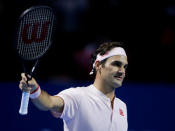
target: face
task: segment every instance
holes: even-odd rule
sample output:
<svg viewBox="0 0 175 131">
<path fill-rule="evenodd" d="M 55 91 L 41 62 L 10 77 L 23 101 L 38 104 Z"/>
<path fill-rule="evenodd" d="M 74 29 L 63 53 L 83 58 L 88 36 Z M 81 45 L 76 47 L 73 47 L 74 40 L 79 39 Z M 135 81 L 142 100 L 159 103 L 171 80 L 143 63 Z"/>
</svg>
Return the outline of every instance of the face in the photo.
<svg viewBox="0 0 175 131">
<path fill-rule="evenodd" d="M 122 56 L 116 55 L 118 56 L 113 56 L 107 59 L 104 65 L 101 64 L 99 67 L 100 75 L 101 79 L 109 86 L 113 88 L 116 88 L 121 86 L 123 81 L 125 77 L 125 73 L 128 63 L 127 58 L 126 56 Z"/>
</svg>

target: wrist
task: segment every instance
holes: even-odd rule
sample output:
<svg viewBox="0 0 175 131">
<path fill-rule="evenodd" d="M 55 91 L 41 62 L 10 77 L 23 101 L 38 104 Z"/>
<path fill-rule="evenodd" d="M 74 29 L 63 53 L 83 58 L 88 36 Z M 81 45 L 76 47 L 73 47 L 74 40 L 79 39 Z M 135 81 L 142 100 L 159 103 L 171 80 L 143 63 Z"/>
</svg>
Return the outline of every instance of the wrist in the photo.
<svg viewBox="0 0 175 131">
<path fill-rule="evenodd" d="M 35 86 L 33 86 L 33 88 L 30 92 L 30 94 L 32 94 L 36 92 L 40 87 L 38 84 Z"/>
<path fill-rule="evenodd" d="M 30 93 L 30 97 L 31 99 L 35 99 L 39 97 L 41 93 L 41 91 L 40 86 L 36 86 L 38 87 L 33 91 Z"/>
</svg>

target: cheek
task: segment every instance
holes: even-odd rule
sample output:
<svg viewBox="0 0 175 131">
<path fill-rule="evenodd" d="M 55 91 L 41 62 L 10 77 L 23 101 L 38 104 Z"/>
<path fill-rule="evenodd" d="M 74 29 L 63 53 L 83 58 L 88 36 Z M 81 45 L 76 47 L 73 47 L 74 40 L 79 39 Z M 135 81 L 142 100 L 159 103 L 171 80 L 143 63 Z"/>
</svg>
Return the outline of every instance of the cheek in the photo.
<svg viewBox="0 0 175 131">
<path fill-rule="evenodd" d="M 118 68 L 113 66 L 108 66 L 106 69 L 107 72 L 112 73 L 119 71 L 118 70 Z"/>
<path fill-rule="evenodd" d="M 114 69 L 110 67 L 105 67 L 102 72 L 104 72 L 102 73 L 106 76 L 110 76 L 109 75 L 113 74 Z"/>
</svg>

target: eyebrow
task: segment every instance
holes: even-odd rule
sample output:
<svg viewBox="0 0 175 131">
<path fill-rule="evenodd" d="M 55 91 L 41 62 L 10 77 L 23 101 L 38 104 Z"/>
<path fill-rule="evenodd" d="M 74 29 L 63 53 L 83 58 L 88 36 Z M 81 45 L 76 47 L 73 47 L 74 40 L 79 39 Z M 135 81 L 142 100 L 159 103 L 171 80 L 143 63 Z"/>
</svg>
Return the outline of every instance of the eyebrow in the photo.
<svg viewBox="0 0 175 131">
<path fill-rule="evenodd" d="M 120 66 L 123 65 L 126 67 L 129 65 L 127 64 L 129 63 L 125 64 L 122 62 L 117 60 L 115 61 L 114 61 L 110 64 L 120 64 Z"/>
</svg>

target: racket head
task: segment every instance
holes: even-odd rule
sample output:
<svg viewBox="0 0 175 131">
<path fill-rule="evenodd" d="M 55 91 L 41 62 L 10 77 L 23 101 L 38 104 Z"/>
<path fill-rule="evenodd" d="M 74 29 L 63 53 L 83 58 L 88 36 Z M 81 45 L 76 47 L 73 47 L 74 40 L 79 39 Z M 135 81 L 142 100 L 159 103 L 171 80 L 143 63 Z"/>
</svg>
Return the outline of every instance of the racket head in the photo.
<svg viewBox="0 0 175 131">
<path fill-rule="evenodd" d="M 47 6 L 34 6 L 24 11 L 21 15 L 18 22 L 17 27 L 16 39 L 15 46 L 17 52 L 20 58 L 21 58 L 24 60 L 34 60 L 38 59 L 44 55 L 52 44 L 53 35 L 55 31 L 56 25 L 56 18 L 55 13 L 53 9 Z"/>
</svg>

